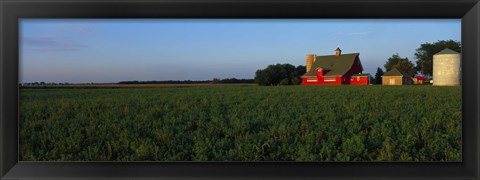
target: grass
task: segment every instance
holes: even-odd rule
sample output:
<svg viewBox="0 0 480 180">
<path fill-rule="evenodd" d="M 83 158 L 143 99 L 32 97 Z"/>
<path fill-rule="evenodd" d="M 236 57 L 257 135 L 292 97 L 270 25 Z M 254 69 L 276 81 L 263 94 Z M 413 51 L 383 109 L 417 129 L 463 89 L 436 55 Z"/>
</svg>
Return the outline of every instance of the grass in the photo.
<svg viewBox="0 0 480 180">
<path fill-rule="evenodd" d="M 280 86 L 274 87 L 252 86 L 194 86 L 192 87 L 131 87 L 113 88 L 109 87 L 93 88 L 21 88 L 20 93 L 20 160 L 25 161 L 461 161 L 461 87 L 405 86 Z"/>
</svg>

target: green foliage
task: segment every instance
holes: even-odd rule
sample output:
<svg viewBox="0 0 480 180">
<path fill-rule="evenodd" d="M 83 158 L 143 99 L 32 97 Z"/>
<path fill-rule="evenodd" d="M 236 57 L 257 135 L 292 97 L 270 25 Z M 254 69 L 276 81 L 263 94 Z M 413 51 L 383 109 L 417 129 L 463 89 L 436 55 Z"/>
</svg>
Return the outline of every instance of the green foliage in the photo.
<svg viewBox="0 0 480 180">
<path fill-rule="evenodd" d="M 287 78 L 283 79 L 277 84 L 280 85 L 290 85 L 290 80 Z"/>
<path fill-rule="evenodd" d="M 382 84 L 382 77 L 381 77 L 384 73 L 384 71 L 379 67 L 378 67 L 376 72 L 374 80 L 374 84 Z"/>
<path fill-rule="evenodd" d="M 426 43 L 420 45 L 420 47 L 416 49 L 415 58 L 417 59 L 416 64 L 416 69 L 426 75 L 432 75 L 433 69 L 433 55 L 441 51 L 446 48 L 448 48 L 460 53 L 461 53 L 461 44 L 459 41 L 451 40 L 442 40 L 432 43 L 430 43 L 426 42 Z"/>
<path fill-rule="evenodd" d="M 25 161 L 229 161 L 446 161 L 461 161 L 461 87 L 406 86 L 387 87 L 383 86 L 278 86 L 270 87 L 248 86 L 224 86 L 217 87 L 69 88 L 33 88 L 20 90 L 20 115 L 19 120 L 20 160 Z"/>
<path fill-rule="evenodd" d="M 398 53 L 397 54 L 393 54 L 386 62 L 384 66 L 387 72 L 395 68 L 411 76 L 412 77 L 415 75 L 416 71 L 414 67 L 414 64 L 405 57 L 406 58 L 401 58 Z"/>
<path fill-rule="evenodd" d="M 273 65 L 270 65 L 266 67 L 268 68 L 257 70 L 255 76 L 255 82 L 260 85 L 262 86 L 285 85 L 300 85 L 301 83 L 301 77 L 306 71 L 306 67 L 301 65 L 296 67 L 290 64 L 277 64 Z"/>
</svg>

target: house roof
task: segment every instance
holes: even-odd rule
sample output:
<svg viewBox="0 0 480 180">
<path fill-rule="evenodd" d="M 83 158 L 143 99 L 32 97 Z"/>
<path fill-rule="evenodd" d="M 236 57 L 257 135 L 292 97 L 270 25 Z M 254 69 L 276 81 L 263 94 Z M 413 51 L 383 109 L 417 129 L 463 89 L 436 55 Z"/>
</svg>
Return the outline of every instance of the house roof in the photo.
<svg viewBox="0 0 480 180">
<path fill-rule="evenodd" d="M 403 72 L 398 70 L 399 69 L 394 68 L 393 69 L 383 74 L 382 76 L 405 76 L 409 77 L 409 75 Z"/>
<path fill-rule="evenodd" d="M 445 48 L 445 49 L 435 54 L 435 55 L 446 54 L 461 54 L 457 52 L 448 48 Z"/>
<path fill-rule="evenodd" d="M 342 54 L 338 57 L 334 55 L 321 56 L 317 56 L 315 62 L 313 63 L 311 68 L 309 72 L 306 73 L 302 76 L 316 76 L 316 71 L 314 70 L 320 67 L 324 69 L 325 70 L 327 70 L 324 76 L 342 76 L 347 72 L 350 70 L 353 65 L 355 60 L 359 55 L 359 53 L 353 53 L 349 54 Z"/>
</svg>

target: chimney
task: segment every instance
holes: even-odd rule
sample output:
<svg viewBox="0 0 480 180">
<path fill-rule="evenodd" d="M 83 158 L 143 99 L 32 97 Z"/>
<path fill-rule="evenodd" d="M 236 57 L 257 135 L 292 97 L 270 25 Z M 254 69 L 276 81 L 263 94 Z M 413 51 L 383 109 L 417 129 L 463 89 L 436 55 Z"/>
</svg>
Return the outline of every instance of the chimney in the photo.
<svg viewBox="0 0 480 180">
<path fill-rule="evenodd" d="M 335 56 L 337 57 L 341 55 L 341 50 L 338 46 L 337 49 L 334 51 L 336 52 Z"/>
<path fill-rule="evenodd" d="M 306 57 L 306 72 L 309 72 L 310 71 L 312 66 L 316 59 L 316 54 L 307 54 Z"/>
</svg>

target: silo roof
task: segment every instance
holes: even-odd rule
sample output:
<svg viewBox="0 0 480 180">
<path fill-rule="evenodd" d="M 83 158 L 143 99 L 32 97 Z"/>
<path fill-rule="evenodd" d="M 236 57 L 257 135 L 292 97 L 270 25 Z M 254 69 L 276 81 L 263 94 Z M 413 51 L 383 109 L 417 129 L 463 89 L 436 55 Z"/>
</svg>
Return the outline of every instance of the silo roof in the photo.
<svg viewBox="0 0 480 180">
<path fill-rule="evenodd" d="M 459 53 L 455 51 L 448 48 L 445 48 L 445 49 L 435 54 L 435 55 L 444 54 L 459 54 Z"/>
</svg>

